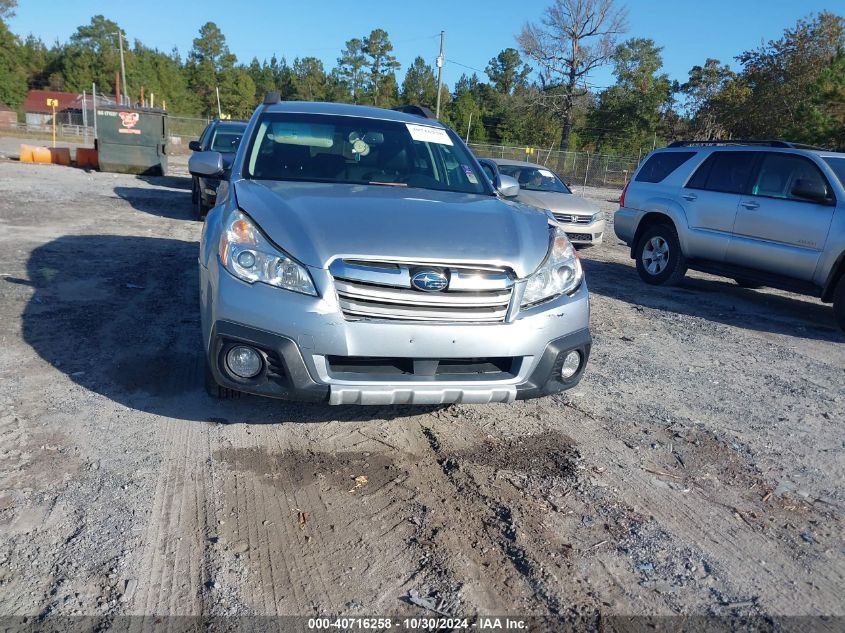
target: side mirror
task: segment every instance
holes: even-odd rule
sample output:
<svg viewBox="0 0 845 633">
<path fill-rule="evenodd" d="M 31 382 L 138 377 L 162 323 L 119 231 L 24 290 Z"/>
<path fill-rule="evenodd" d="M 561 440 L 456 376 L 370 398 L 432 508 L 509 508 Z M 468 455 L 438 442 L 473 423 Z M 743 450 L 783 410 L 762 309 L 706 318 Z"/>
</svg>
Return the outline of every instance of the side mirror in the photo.
<svg viewBox="0 0 845 633">
<path fill-rule="evenodd" d="M 496 166 L 494 162 L 488 159 L 482 159 L 478 159 L 478 161 L 488 179 L 496 189 L 498 177 L 498 171 Z"/>
<path fill-rule="evenodd" d="M 200 143 L 198 140 L 193 140 L 189 142 L 188 147 L 191 151 L 198 152 L 202 151 Z"/>
<path fill-rule="evenodd" d="M 188 164 L 190 174 L 194 176 L 213 177 L 221 177 L 224 173 L 223 157 L 220 152 L 204 151 L 196 153 L 190 157 Z"/>
<path fill-rule="evenodd" d="M 502 174 L 500 173 L 498 191 L 503 197 L 515 197 L 519 194 L 520 188 L 519 182 L 513 177 Z"/>
<path fill-rule="evenodd" d="M 802 198 L 821 204 L 831 204 L 831 199 L 827 190 L 823 183 L 817 180 L 803 179 L 795 179 L 791 192 L 791 196 Z"/>
</svg>

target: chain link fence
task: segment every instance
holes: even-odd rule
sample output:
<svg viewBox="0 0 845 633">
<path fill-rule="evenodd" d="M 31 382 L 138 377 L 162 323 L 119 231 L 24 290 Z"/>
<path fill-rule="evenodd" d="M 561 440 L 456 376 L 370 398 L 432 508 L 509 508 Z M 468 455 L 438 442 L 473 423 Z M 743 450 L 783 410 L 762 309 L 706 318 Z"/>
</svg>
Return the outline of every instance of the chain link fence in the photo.
<svg viewBox="0 0 845 633">
<path fill-rule="evenodd" d="M 588 186 L 614 188 L 622 189 L 640 162 L 640 158 L 581 152 L 515 146 L 469 143 L 469 147 L 480 158 L 495 158 L 531 162 L 542 165 L 553 171 L 570 186 Z"/>
<path fill-rule="evenodd" d="M 94 143 L 94 114 L 92 108 L 86 111 L 65 111 L 56 113 L 56 137 L 71 142 Z M 198 139 L 210 120 L 210 118 L 169 115 L 170 136 L 168 141 L 172 152 L 188 152 L 188 143 L 192 140 Z M 52 135 L 52 115 L 29 116 L 27 122 L 8 123 L 0 126 L 0 134 L 39 138 Z"/>
</svg>

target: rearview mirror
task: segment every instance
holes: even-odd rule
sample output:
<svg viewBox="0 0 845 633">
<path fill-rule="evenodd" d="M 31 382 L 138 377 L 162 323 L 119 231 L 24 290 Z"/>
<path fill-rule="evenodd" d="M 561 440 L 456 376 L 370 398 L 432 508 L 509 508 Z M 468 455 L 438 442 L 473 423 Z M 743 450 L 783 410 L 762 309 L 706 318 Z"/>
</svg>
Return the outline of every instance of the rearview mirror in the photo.
<svg viewBox="0 0 845 633">
<path fill-rule="evenodd" d="M 791 196 L 802 198 L 821 204 L 829 204 L 831 201 L 830 197 L 824 184 L 817 180 L 803 179 L 795 179 L 791 192 Z"/>
<path fill-rule="evenodd" d="M 499 176 L 499 181 L 498 192 L 505 197 L 514 197 L 519 194 L 520 188 L 519 182 L 513 177 L 501 174 Z"/>
<path fill-rule="evenodd" d="M 198 140 L 193 140 L 189 142 L 188 148 L 192 151 L 197 152 L 202 151 L 200 143 Z"/>
<path fill-rule="evenodd" d="M 194 154 L 189 160 L 188 165 L 190 174 L 194 176 L 215 177 L 220 177 L 224 174 L 223 158 L 221 153 L 210 151 L 202 151 Z"/>
</svg>

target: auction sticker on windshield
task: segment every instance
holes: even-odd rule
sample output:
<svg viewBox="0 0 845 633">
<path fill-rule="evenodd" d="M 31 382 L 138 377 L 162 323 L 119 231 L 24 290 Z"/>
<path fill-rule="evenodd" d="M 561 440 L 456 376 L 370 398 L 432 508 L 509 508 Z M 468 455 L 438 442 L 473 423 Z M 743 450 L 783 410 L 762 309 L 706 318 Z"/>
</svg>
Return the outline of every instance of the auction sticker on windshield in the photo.
<svg viewBox="0 0 845 633">
<path fill-rule="evenodd" d="M 452 141 L 447 133 L 444 129 L 421 125 L 411 124 L 406 124 L 407 128 L 413 140 L 425 142 L 449 145 L 453 145 Z"/>
<path fill-rule="evenodd" d="M 550 178 L 554 177 L 554 175 L 551 171 L 544 169 L 540 169 L 538 170 L 541 175 L 545 177 Z"/>
</svg>

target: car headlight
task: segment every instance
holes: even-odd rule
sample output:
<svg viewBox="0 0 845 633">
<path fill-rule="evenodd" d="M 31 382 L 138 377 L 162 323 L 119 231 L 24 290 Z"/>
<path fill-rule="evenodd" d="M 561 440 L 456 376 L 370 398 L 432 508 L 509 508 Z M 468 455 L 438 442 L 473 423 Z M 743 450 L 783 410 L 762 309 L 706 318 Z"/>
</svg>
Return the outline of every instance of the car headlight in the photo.
<svg viewBox="0 0 845 633">
<path fill-rule="evenodd" d="M 573 291 L 579 287 L 583 277 L 583 273 L 579 258 L 562 228 L 554 227 L 550 249 L 542 265 L 528 278 L 522 300 L 521 307 L 528 307 Z"/>
<path fill-rule="evenodd" d="M 604 219 L 604 211 L 600 211 L 595 213 L 591 216 L 590 221 L 591 224 Z"/>
<path fill-rule="evenodd" d="M 271 243 L 261 232 L 248 216 L 240 211 L 235 211 L 226 222 L 219 242 L 219 257 L 226 269 L 237 278 L 249 283 L 259 282 L 308 295 L 317 296 L 313 281 L 307 269 Z"/>
</svg>

